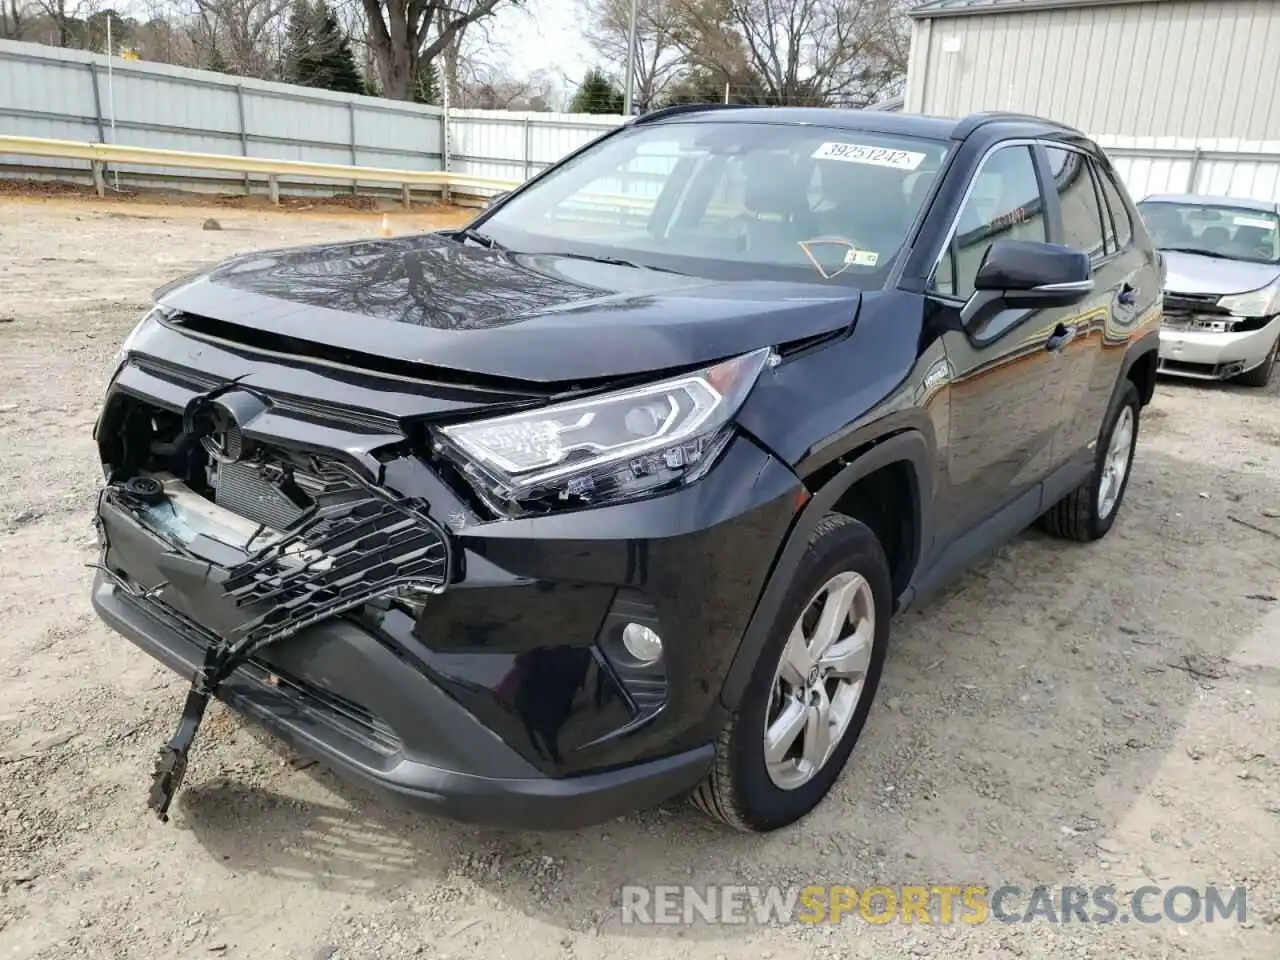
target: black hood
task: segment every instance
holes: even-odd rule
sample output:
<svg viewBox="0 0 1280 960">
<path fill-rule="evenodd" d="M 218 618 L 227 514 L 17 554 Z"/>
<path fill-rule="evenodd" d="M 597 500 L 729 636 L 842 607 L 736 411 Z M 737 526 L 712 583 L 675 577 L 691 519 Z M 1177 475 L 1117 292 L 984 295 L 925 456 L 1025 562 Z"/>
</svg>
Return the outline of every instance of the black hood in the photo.
<svg viewBox="0 0 1280 960">
<path fill-rule="evenodd" d="M 316 345 L 473 374 L 541 382 L 560 382 L 628 375 L 694 364 L 838 330 L 853 322 L 859 300 L 858 291 L 844 286 L 758 281 L 723 282 L 558 256 L 518 255 L 466 245 L 444 234 L 309 247 L 246 255 L 156 291 L 160 303 L 184 313 Z"/>
</svg>

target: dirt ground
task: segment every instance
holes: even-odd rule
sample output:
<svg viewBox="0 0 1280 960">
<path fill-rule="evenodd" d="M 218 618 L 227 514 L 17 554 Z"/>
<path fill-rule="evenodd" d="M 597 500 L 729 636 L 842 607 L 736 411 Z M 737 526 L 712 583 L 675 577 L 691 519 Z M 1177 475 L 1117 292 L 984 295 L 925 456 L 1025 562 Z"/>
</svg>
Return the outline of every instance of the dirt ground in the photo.
<svg viewBox="0 0 1280 960">
<path fill-rule="evenodd" d="M 538 835 L 469 828 L 396 809 L 287 754 L 219 707 L 197 743 L 186 789 L 168 826 L 143 807 L 152 755 L 176 722 L 183 684 L 97 622 L 87 602 L 94 548 L 89 518 L 100 474 L 90 434 L 112 355 L 160 282 L 236 251 L 377 233 L 381 213 L 294 212 L 113 203 L 66 198 L 0 200 L 0 956 L 15 958 L 559 958 L 998 958 L 1155 957 L 1274 958 L 1280 955 L 1280 451 L 1279 392 L 1164 382 L 1143 419 L 1135 471 L 1121 520 L 1103 543 L 1079 548 L 1028 531 L 938 599 L 897 622 L 884 681 L 862 742 L 832 796 L 803 824 L 764 838 L 727 834 L 679 804 L 574 833 Z M 1247 886 L 1249 919 L 1217 923 L 911 925 L 623 927 L 616 911 L 621 884 L 1021 884 Z M 444 222 L 422 212 L 393 219 L 397 232 Z"/>
</svg>

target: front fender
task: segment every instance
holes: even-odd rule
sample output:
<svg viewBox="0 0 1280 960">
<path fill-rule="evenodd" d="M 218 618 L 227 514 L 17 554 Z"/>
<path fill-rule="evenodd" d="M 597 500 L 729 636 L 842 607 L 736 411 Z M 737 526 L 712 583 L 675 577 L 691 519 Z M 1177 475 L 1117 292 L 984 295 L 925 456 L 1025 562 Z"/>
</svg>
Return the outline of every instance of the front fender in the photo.
<svg viewBox="0 0 1280 960">
<path fill-rule="evenodd" d="M 913 499 L 916 528 L 914 568 L 918 566 L 932 535 L 932 498 L 926 494 L 931 484 L 933 448 L 922 432 L 909 429 L 889 435 L 882 435 L 866 442 L 857 453 L 846 459 L 839 471 L 821 486 L 797 515 L 776 557 L 765 585 L 722 687 L 721 700 L 731 710 L 736 708 L 766 643 L 791 582 L 791 576 L 819 523 L 857 481 L 890 464 L 906 462 L 914 478 Z"/>
</svg>

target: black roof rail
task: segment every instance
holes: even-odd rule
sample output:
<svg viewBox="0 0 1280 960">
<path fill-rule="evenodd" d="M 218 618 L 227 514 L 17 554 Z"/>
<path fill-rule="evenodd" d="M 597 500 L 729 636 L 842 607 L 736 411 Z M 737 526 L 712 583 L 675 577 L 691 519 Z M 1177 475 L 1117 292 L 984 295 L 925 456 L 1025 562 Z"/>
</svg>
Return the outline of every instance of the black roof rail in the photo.
<svg viewBox="0 0 1280 960">
<path fill-rule="evenodd" d="M 982 126 L 992 123 L 1003 122 L 1020 122 L 1037 124 L 1045 128 L 1069 132 L 1080 132 L 1069 126 L 1042 116 L 1016 112 L 986 111 L 971 114 L 958 121 L 952 135 L 954 139 L 965 139 Z"/>
<path fill-rule="evenodd" d="M 637 125 L 654 122 L 682 114 L 730 109 L 758 107 L 754 104 L 728 104 L 712 102 L 706 103 L 692 103 L 678 104 L 656 110 L 636 117 L 628 122 L 632 125 Z"/>
</svg>

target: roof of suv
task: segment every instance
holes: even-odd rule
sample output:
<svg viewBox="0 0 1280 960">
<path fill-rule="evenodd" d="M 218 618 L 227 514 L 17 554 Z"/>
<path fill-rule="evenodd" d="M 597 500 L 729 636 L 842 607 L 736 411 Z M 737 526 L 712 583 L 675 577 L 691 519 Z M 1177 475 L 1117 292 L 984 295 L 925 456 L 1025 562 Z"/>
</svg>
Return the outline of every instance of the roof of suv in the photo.
<svg viewBox="0 0 1280 960">
<path fill-rule="evenodd" d="M 1060 136 L 1064 134 L 1078 134 L 1075 130 L 1044 118 L 1014 113 L 978 113 L 957 119 L 895 112 L 819 107 L 771 107 L 712 104 L 686 104 L 655 111 L 636 118 L 635 124 L 685 120 L 701 122 L 737 121 L 806 125 L 944 140 L 948 139 L 963 140 L 980 128 L 1007 128 L 1011 136 Z"/>
<path fill-rule="evenodd" d="M 1158 194 L 1144 197 L 1141 202 L 1158 202 L 1179 204 L 1189 206 L 1217 206 L 1241 209 L 1255 210 L 1261 212 L 1276 213 L 1280 206 L 1273 202 L 1253 199 L 1218 196 L 1183 194 Z"/>
</svg>

